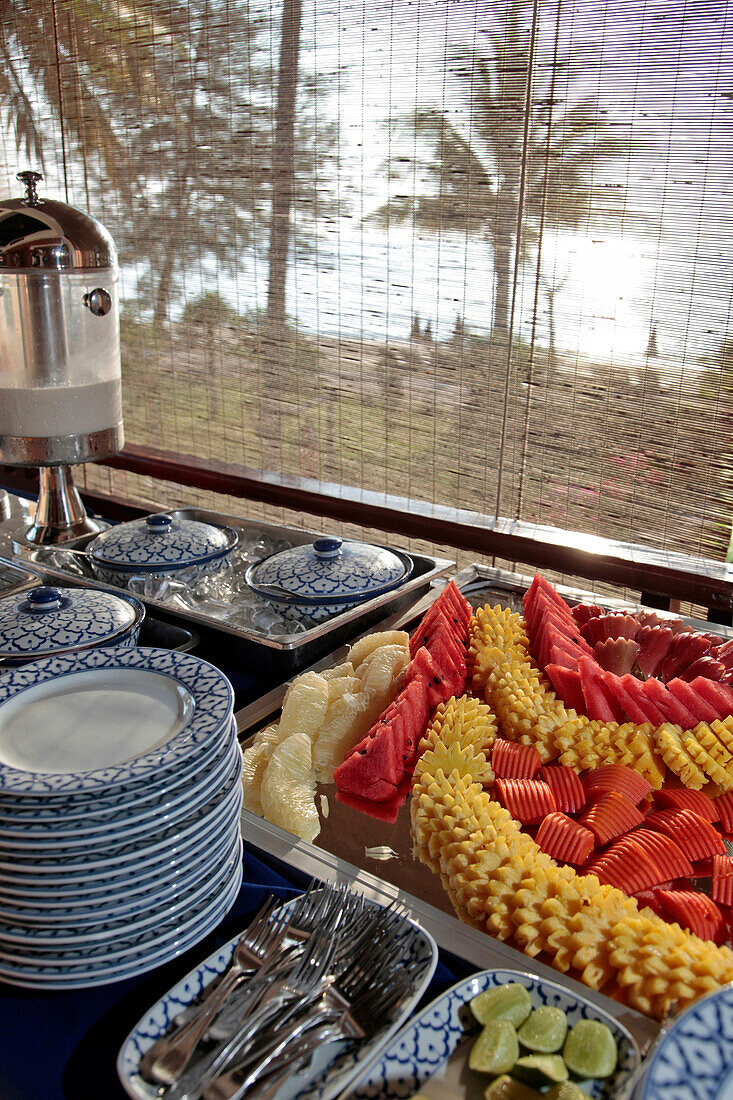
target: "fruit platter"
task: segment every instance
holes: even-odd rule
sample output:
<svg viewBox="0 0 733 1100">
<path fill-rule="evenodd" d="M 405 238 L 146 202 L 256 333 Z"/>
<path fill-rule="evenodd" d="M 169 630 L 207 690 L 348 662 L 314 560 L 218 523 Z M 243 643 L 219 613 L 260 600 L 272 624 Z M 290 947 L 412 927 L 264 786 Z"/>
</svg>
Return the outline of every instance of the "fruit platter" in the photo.
<svg viewBox="0 0 733 1100">
<path fill-rule="evenodd" d="M 300 675 L 288 689 L 279 721 L 258 732 L 244 752 L 245 807 L 316 845 L 332 802 L 348 808 L 353 833 L 368 818 L 380 822 L 386 838 L 398 820 L 409 820 L 412 859 L 432 872 L 460 921 L 658 1021 L 733 980 L 733 696 L 733 642 L 653 611 L 608 611 L 595 603 L 567 600 L 539 574 L 526 588 L 519 611 L 501 603 L 473 608 L 454 581 L 446 586 L 410 631 L 383 631 L 358 640 L 342 663 Z"/>
</svg>

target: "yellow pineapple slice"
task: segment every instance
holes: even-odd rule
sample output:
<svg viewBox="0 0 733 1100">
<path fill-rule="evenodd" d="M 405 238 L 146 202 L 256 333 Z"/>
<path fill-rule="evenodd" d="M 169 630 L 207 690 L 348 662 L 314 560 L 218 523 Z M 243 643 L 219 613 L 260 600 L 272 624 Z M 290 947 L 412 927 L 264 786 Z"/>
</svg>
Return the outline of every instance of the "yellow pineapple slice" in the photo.
<svg viewBox="0 0 733 1100">
<path fill-rule="evenodd" d="M 303 839 L 312 842 L 320 831 L 320 822 L 315 803 L 315 785 L 312 764 L 312 748 L 311 741 L 307 734 L 301 731 L 292 734 L 273 749 L 261 783 L 260 796 L 264 818 Z"/>
<path fill-rule="evenodd" d="M 702 788 L 707 780 L 705 773 L 691 757 L 683 745 L 681 728 L 670 723 L 665 723 L 654 731 L 653 736 L 658 750 L 668 768 L 676 774 L 687 788 L 698 790 Z"/>
<path fill-rule="evenodd" d="M 329 684 L 323 677 L 314 672 L 307 672 L 298 676 L 290 685 L 284 699 L 280 723 L 280 740 L 284 741 L 295 733 L 304 733 L 310 740 L 316 736 L 324 720 L 329 702 Z"/>
<path fill-rule="evenodd" d="M 409 634 L 404 631 L 392 630 L 394 631 L 375 632 L 360 639 L 351 647 L 348 658 L 356 671 L 359 667 L 370 654 L 376 650 L 387 646 L 396 645 L 409 650 Z"/>
<path fill-rule="evenodd" d="M 366 692 L 353 693 L 348 692 L 330 703 L 325 718 L 314 743 L 313 760 L 317 778 L 320 782 L 333 783 L 333 769 L 343 761 L 346 755 L 366 734 L 380 712 L 381 708 L 375 713 L 375 703 Z"/>
<path fill-rule="evenodd" d="M 707 749 L 697 739 L 691 731 L 682 734 L 682 743 L 689 756 L 710 779 L 719 786 L 721 790 L 726 791 L 733 788 L 733 779 Z"/>
</svg>

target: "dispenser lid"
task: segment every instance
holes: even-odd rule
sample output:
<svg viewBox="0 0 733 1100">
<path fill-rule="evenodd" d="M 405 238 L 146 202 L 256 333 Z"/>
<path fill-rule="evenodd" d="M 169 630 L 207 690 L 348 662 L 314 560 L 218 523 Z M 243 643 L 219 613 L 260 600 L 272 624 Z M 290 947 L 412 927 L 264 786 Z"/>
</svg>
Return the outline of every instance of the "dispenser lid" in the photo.
<svg viewBox="0 0 733 1100">
<path fill-rule="evenodd" d="M 254 591 L 268 598 L 294 599 L 301 603 L 341 603 L 358 602 L 394 588 L 408 578 L 412 570 L 412 562 L 409 557 L 380 546 L 332 537 L 320 537 L 311 544 L 299 545 L 271 556 L 250 567 L 245 577 Z"/>
<path fill-rule="evenodd" d="M 39 197 L 35 185 L 44 178 L 36 171 L 24 171 L 16 175 L 26 186 L 26 195 L 22 198 L 0 201 L 0 268 L 21 271 L 113 268 L 117 267 L 116 249 L 109 233 L 96 219 L 63 202 Z"/>
<path fill-rule="evenodd" d="M 237 545 L 238 537 L 232 528 L 215 526 L 204 522 L 173 517 L 165 513 L 159 513 L 117 525 L 98 534 L 87 546 L 87 552 L 92 561 L 102 565 L 139 572 L 178 569 L 215 560 L 228 554 Z"/>
<path fill-rule="evenodd" d="M 145 614 L 143 605 L 133 598 L 95 589 L 41 586 L 3 598 L 0 603 L 0 658 L 14 661 L 37 658 L 102 645 L 108 645 L 123 637 L 142 622 Z"/>
</svg>

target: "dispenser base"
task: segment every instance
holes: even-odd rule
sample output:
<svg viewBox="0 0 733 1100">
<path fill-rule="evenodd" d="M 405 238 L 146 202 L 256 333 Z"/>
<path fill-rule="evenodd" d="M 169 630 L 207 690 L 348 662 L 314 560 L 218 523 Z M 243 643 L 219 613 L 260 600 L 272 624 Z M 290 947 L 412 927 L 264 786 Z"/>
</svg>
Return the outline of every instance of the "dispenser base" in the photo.
<svg viewBox="0 0 733 1100">
<path fill-rule="evenodd" d="M 80 496 L 74 484 L 72 469 L 68 466 L 41 466 L 39 471 L 40 479 L 39 496 L 34 520 L 24 533 L 23 541 L 32 545 L 56 545 L 87 534 L 94 534 L 106 528 L 108 524 L 88 516 Z"/>
</svg>

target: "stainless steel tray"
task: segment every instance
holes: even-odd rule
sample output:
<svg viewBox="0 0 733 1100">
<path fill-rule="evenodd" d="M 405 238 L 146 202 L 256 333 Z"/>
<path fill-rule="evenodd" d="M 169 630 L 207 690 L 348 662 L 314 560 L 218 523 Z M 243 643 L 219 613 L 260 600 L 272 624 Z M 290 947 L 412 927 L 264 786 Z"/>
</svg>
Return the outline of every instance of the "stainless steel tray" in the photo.
<svg viewBox="0 0 733 1100">
<path fill-rule="evenodd" d="M 243 814 L 243 832 L 245 839 L 292 867 L 321 878 L 353 881 L 363 890 L 382 899 L 400 896 L 412 909 L 414 915 L 434 935 L 440 946 L 481 967 L 506 967 L 528 970 L 576 988 L 624 1022 L 636 1036 L 643 1050 L 658 1030 L 657 1023 L 575 982 L 536 959 L 529 960 L 518 950 L 458 922 L 439 878 L 412 857 L 409 800 L 392 826 L 352 810 L 335 799 L 335 786 L 320 784 L 316 791 L 328 799 L 328 815 L 322 818 L 322 830 L 313 845 L 303 842 L 246 810 Z M 454 579 L 474 607 L 497 602 L 521 611 L 521 597 L 531 582 L 531 577 L 474 564 L 457 573 Z M 241 740 L 245 745 L 258 729 L 277 716 L 287 685 L 282 685 L 235 714 Z M 443 583 L 436 578 L 429 593 L 411 607 L 393 615 L 371 629 L 412 628 L 439 592 Z M 594 596 L 591 592 L 563 586 L 556 587 L 571 602 L 590 601 L 621 609 L 639 607 L 628 600 Z M 345 660 L 345 646 L 314 663 L 316 672 Z M 733 630 L 722 625 L 686 619 L 700 629 L 727 637 L 733 636 Z"/>
<path fill-rule="evenodd" d="M 194 623 L 209 654 L 214 658 L 220 653 L 227 658 L 246 662 L 248 670 L 274 677 L 286 677 L 357 635 L 382 618 L 412 603 L 428 590 L 432 580 L 449 570 L 455 562 L 405 550 L 415 563 L 412 575 L 402 586 L 365 602 L 301 633 L 267 637 L 197 611 L 182 612 L 159 600 L 138 596 L 149 608 L 160 609 L 169 619 L 185 624 Z M 183 508 L 169 512 L 174 517 L 230 526 L 245 530 L 249 534 L 287 540 L 296 546 L 309 543 L 321 533 L 296 528 L 249 520 L 243 517 L 195 508 Z M 85 536 L 64 544 L 63 548 L 35 548 L 16 540 L 13 544 L 14 562 L 58 579 L 83 579 L 49 559 L 56 549 L 83 550 L 93 536 Z M 75 559 L 84 571 L 83 584 L 108 589 L 114 587 L 99 581 L 83 559 Z"/>
</svg>

